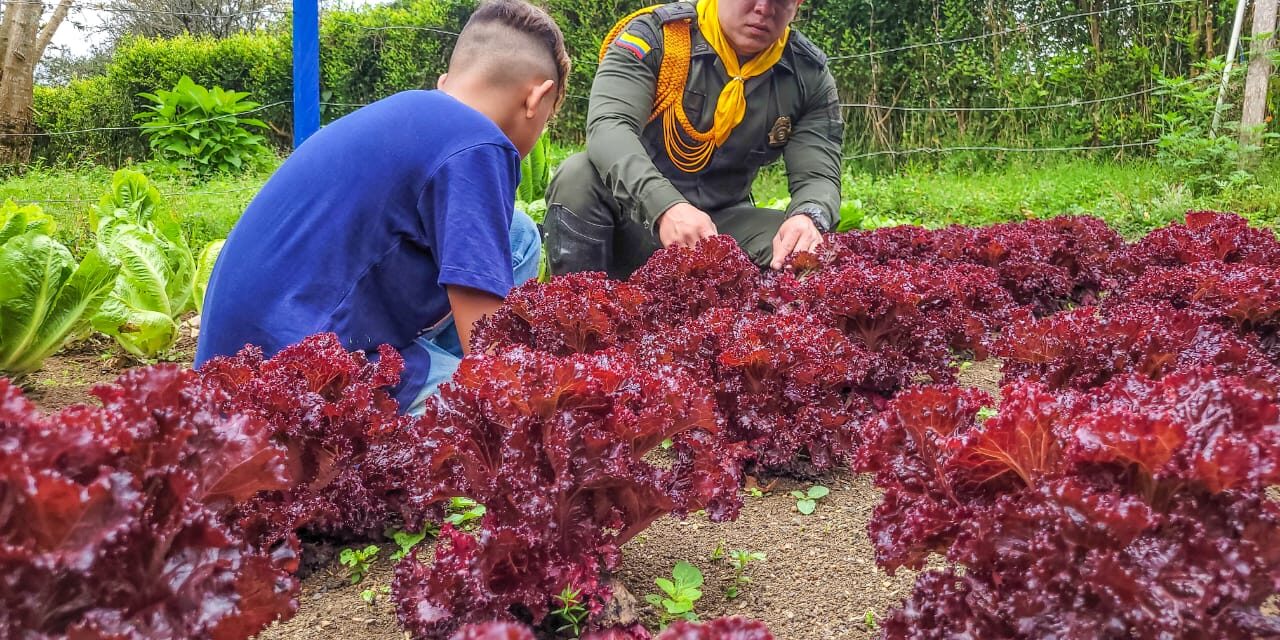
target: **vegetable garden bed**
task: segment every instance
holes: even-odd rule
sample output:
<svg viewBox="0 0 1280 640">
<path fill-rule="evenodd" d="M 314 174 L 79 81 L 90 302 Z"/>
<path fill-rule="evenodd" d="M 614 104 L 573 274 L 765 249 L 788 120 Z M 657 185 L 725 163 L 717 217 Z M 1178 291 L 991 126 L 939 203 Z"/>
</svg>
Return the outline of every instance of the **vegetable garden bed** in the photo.
<svg viewBox="0 0 1280 640">
<path fill-rule="evenodd" d="M 705 596 L 696 609 L 703 618 L 742 615 L 765 621 L 776 637 L 794 640 L 862 639 L 876 637 L 873 626 L 910 591 L 916 573 L 907 570 L 890 577 L 876 567 L 866 525 L 881 495 L 866 477 L 840 471 L 807 482 L 783 477 L 763 497 L 748 497 L 737 522 L 717 524 L 696 516 L 683 521 L 671 517 L 657 522 L 625 547 L 619 578 L 635 596 L 658 591 L 653 579 L 669 574 L 676 563 L 683 560 L 699 565 L 706 577 Z M 391 585 L 392 567 L 387 559 L 397 546 L 386 541 L 368 576 L 359 585 L 352 585 L 333 545 L 311 548 L 324 558 L 302 582 L 299 611 L 292 619 L 274 625 L 259 636 L 263 640 L 403 640 L 404 634 L 396 620 L 394 607 L 382 590 Z M 42 408 L 50 411 L 90 400 L 88 389 L 95 384 L 111 382 L 122 370 L 103 359 L 101 345 L 88 345 L 50 358 L 41 374 L 35 377 L 33 397 Z M 746 574 L 753 580 L 734 601 L 724 599 L 724 588 L 732 584 L 733 573 L 727 562 L 709 559 L 716 548 L 767 553 L 765 561 L 751 565 Z M 959 375 L 963 383 L 998 394 L 999 369 L 997 360 L 978 363 Z M 789 491 L 805 489 L 816 482 L 832 490 L 811 516 L 801 516 Z M 178 354 L 188 353 L 195 347 L 185 339 L 178 344 Z M 374 603 L 366 603 L 360 593 L 374 590 Z M 640 612 L 651 622 L 654 617 L 642 604 Z"/>
<path fill-rule="evenodd" d="M 607 602 L 610 572 L 641 596 L 663 589 L 656 611 L 681 615 L 701 586 L 700 614 L 764 617 L 780 638 L 865 637 L 873 610 L 885 637 L 1247 638 L 1280 636 L 1273 598 L 1280 582 L 1280 504 L 1266 494 L 1280 479 L 1280 241 L 1234 216 L 1198 212 L 1131 245 L 1088 217 L 936 231 L 900 228 L 840 236 L 786 273 L 762 274 L 724 237 L 661 253 L 625 284 L 582 274 L 519 288 L 476 335 L 477 350 L 420 420 L 403 418 L 382 389 L 395 382 L 400 359 L 385 349 L 376 363 L 342 349 L 333 336 L 315 336 L 266 361 L 252 349 L 193 373 L 170 365 L 131 372 L 93 393 L 102 404 L 43 417 L 0 381 L 0 453 L 10 478 L 2 574 L 32 588 L 7 594 L 0 629 L 130 635 L 242 637 L 298 607 L 299 535 L 365 544 L 397 525 L 404 536 L 445 518 L 432 553 L 407 554 L 389 577 L 377 561 L 358 592 L 333 583 L 361 562 L 324 563 L 306 579 L 299 616 L 266 633 L 273 638 L 395 635 L 387 606 L 410 636 L 445 639 L 465 625 L 499 618 L 531 620 L 546 638 L 581 616 L 553 613 L 556 592 L 593 607 Z M 718 621 L 698 632 L 675 624 L 662 638 L 766 638 L 744 621 Z M 625 621 L 583 638 L 633 640 L 649 634 Z M 989 392 L 995 373 L 967 361 L 1001 358 L 1000 398 Z M 529 631 L 490 629 L 466 638 L 530 638 Z M 758 553 L 741 573 L 729 569 L 734 550 Z M 78 594 L 51 612 L 49 591 Z M 776 475 L 792 479 L 760 491 Z"/>
</svg>

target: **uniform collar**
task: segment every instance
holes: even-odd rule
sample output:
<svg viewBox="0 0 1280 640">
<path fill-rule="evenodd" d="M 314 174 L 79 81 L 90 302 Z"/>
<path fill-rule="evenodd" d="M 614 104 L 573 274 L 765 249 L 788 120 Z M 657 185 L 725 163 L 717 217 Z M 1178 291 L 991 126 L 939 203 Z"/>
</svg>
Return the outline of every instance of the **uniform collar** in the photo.
<svg viewBox="0 0 1280 640">
<path fill-rule="evenodd" d="M 706 57 L 715 58 L 717 57 L 715 50 L 710 46 L 700 29 L 694 29 L 691 35 L 691 58 L 698 59 Z M 793 50 L 793 42 L 789 40 L 786 50 L 776 66 L 778 66 L 790 72 L 794 72 L 792 56 Z M 794 29 L 792 31 L 792 40 L 797 35 Z"/>
</svg>

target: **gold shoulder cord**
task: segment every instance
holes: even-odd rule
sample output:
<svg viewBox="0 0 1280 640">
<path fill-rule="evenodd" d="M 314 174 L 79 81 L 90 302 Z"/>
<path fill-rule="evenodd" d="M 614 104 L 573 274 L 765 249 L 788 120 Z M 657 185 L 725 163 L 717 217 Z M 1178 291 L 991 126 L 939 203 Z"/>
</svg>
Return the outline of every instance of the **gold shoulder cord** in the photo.
<svg viewBox="0 0 1280 640">
<path fill-rule="evenodd" d="M 687 85 L 691 55 L 691 20 L 680 20 L 663 24 L 663 58 L 657 81 L 654 107 L 648 123 L 661 116 L 663 120 L 664 142 L 669 157 L 675 167 L 686 173 L 696 173 L 706 168 L 716 147 L 713 127 L 706 132 L 698 131 L 689 120 L 684 108 L 683 99 Z M 662 5 L 641 9 L 627 16 L 616 24 L 602 43 L 600 58 L 602 62 L 608 49 L 631 21 L 638 17 L 651 13 Z"/>
</svg>

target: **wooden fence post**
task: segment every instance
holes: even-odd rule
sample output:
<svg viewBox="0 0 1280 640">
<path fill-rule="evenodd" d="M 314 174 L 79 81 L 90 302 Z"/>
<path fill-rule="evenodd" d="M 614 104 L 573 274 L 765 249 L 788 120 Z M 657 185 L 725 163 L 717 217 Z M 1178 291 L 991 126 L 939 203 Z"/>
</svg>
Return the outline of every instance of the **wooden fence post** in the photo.
<svg viewBox="0 0 1280 640">
<path fill-rule="evenodd" d="M 1251 47 L 1242 109 L 1240 139 L 1243 144 L 1255 145 L 1260 143 L 1261 135 L 1266 123 L 1267 96 L 1272 72 L 1272 65 L 1269 54 L 1275 43 L 1275 32 L 1277 28 L 1277 0 L 1255 0 Z"/>
</svg>

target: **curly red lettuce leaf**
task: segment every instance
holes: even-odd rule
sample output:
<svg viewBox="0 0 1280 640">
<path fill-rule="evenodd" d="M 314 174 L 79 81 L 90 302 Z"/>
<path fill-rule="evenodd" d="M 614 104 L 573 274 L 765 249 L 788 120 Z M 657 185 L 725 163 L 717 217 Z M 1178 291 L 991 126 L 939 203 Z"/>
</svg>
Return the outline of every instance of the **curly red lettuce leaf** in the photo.
<svg viewBox="0 0 1280 640">
<path fill-rule="evenodd" d="M 394 519 L 416 520 L 422 516 L 394 501 L 393 487 L 369 481 L 372 470 L 364 461 L 379 434 L 394 434 L 409 428 L 410 419 L 400 415 L 389 390 L 398 383 L 403 361 L 396 351 L 384 345 L 376 362 L 370 362 L 362 352 L 346 351 L 335 334 L 317 334 L 284 349 L 268 361 L 256 347 L 249 347 L 233 357 L 212 359 L 199 370 L 202 377 L 227 393 L 226 409 L 256 416 L 275 428 L 274 440 L 289 451 L 290 472 L 296 483 L 288 490 L 259 495 L 241 508 L 241 527 L 268 542 L 290 539 L 298 529 L 344 538 L 377 536 Z"/>
<path fill-rule="evenodd" d="M 493 347 L 519 344 L 541 351 L 562 356 L 577 353 L 593 353 L 636 338 L 649 327 L 650 318 L 640 310 L 651 305 L 650 296 L 642 288 L 608 279 L 603 273 L 584 273 L 559 276 L 546 283 L 531 282 L 515 289 L 509 294 L 500 310 L 478 323 L 473 340 L 473 350 L 485 351 Z"/>
<path fill-rule="evenodd" d="M 1113 258 L 1112 270 L 1125 277 L 1137 276 L 1154 267 L 1175 267 L 1197 263 L 1212 262 L 1280 267 L 1280 243 L 1272 231 L 1248 226 L 1248 220 L 1235 214 L 1206 211 L 1195 211 L 1186 213 L 1185 224 L 1177 223 L 1155 230 Z"/>
<path fill-rule="evenodd" d="M 627 354 L 614 353 L 559 358 L 518 346 L 488 356 L 466 359 L 455 377 L 428 406 L 423 428 L 434 439 L 433 472 L 452 479 L 452 489 L 487 506 L 478 539 L 448 529 L 431 569 L 408 560 L 398 568 L 394 588 L 402 622 L 417 638 L 443 638 L 465 623 L 497 619 L 514 620 L 517 610 L 537 624 L 547 613 L 551 596 L 570 585 L 596 606 L 607 594 L 607 586 L 598 579 L 602 571 L 617 566 L 620 546 L 661 516 L 705 509 L 714 521 L 734 518 L 741 503 L 737 490 L 743 451 L 719 439 L 721 424 L 709 393 L 670 365 L 651 370 L 639 369 Z M 674 440 L 674 457 L 664 467 L 646 458 L 666 439 Z"/>
<path fill-rule="evenodd" d="M 259 492 L 284 490 L 291 484 L 285 450 L 272 441 L 272 428 L 255 416 L 223 412 L 224 395 L 192 373 L 169 365 L 123 373 L 114 384 L 94 388 L 102 407 L 79 406 L 43 417 L 6 381 L 0 379 L 0 466 L 5 488 L 0 494 L 0 635 L 15 637 L 25 633 L 78 637 L 159 638 L 238 638 L 253 635 L 277 618 L 290 616 L 297 609 L 296 553 L 290 545 L 260 546 L 242 536 L 233 525 L 235 508 Z"/>
</svg>

